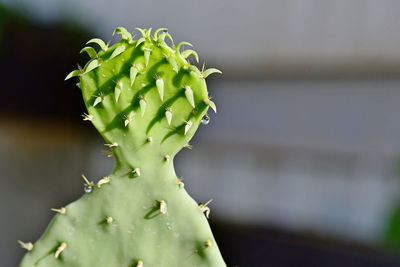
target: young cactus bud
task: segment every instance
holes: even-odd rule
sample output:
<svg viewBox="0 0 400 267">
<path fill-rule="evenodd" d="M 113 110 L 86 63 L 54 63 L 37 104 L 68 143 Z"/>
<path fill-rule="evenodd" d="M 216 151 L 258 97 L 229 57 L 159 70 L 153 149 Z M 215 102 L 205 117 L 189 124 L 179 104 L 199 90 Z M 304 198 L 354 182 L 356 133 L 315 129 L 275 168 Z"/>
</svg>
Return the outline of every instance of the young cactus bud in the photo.
<svg viewBox="0 0 400 267">
<path fill-rule="evenodd" d="M 198 54 L 193 50 L 180 51 L 181 46 L 191 44 L 181 41 L 175 48 L 171 35 L 162 28 L 151 35 L 151 29 L 137 29 L 141 35 L 135 40 L 131 33 L 123 27 L 119 27 L 113 32 L 123 39 L 111 46 L 98 38 L 88 41 L 97 47 L 86 46 L 82 51 L 88 54 L 90 58 L 84 68 L 79 68 L 68 75 L 67 78 L 77 77 L 87 111 L 82 119 L 90 121 L 105 139 L 107 156 L 115 160 L 115 168 L 112 173 L 94 182 L 84 177 L 84 197 L 62 208 L 53 209 L 57 214 L 43 236 L 35 244 L 19 242 L 28 251 L 19 267 L 63 267 L 69 266 L 100 267 L 135 266 L 139 267 L 168 266 L 226 267 L 213 236 L 207 220 L 209 213 L 208 203 L 199 205 L 187 194 L 182 180 L 175 175 L 174 156 L 184 147 L 191 148 L 189 142 L 200 125 L 209 120 L 206 115 L 209 108 L 216 109 L 209 97 L 205 78 L 212 73 L 219 72 L 214 69 L 200 70 L 186 59 L 191 56 L 198 61 Z M 165 38 L 171 39 L 172 47 L 165 42 Z"/>
</svg>

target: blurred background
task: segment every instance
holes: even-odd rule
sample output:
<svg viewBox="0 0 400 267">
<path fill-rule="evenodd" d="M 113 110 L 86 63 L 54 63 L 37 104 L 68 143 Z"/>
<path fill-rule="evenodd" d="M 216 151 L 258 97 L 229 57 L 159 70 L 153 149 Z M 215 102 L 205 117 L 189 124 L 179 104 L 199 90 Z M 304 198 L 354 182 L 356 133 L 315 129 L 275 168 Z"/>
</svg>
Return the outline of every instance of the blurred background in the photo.
<svg viewBox="0 0 400 267">
<path fill-rule="evenodd" d="M 204 202 L 212 198 L 210 223 L 228 266 L 400 266 L 400 2 L 396 0 L 292 0 L 204 1 L 42 0 L 0 0 L 0 232 L 0 266 L 16 266 L 25 252 L 17 245 L 17 240 L 34 241 L 38 239 L 53 215 L 49 208 L 64 206 L 83 194 L 82 172 L 92 179 L 102 178 L 113 170 L 113 160 L 106 157 L 102 140 L 92 126 L 80 120 L 84 107 L 79 91 L 72 81 L 64 82 L 65 75 L 88 59 L 78 53 L 89 38 L 98 37 L 113 41 L 111 35 L 114 27 L 123 26 L 133 31 L 135 27 L 167 27 L 177 42 L 185 40 L 194 44 L 201 61 L 224 72 L 223 76 L 214 75 L 208 79 L 209 89 L 218 107 L 218 114 L 211 114 L 211 123 L 200 128 L 192 143 L 194 149 L 182 151 L 176 158 L 177 174 L 184 177 L 185 187 L 198 202 Z"/>
</svg>

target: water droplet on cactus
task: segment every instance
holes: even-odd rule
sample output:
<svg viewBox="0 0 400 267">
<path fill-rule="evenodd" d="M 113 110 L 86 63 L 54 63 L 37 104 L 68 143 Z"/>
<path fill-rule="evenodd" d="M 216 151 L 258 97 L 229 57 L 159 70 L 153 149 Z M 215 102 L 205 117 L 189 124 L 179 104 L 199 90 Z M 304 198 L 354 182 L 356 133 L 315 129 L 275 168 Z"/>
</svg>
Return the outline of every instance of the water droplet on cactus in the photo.
<svg viewBox="0 0 400 267">
<path fill-rule="evenodd" d="M 205 114 L 202 119 L 201 122 L 204 126 L 205 125 L 209 124 L 210 120 L 210 116 L 207 114 Z"/>
<path fill-rule="evenodd" d="M 92 186 L 87 184 L 84 184 L 84 189 L 85 193 L 90 193 L 92 190 Z"/>
</svg>

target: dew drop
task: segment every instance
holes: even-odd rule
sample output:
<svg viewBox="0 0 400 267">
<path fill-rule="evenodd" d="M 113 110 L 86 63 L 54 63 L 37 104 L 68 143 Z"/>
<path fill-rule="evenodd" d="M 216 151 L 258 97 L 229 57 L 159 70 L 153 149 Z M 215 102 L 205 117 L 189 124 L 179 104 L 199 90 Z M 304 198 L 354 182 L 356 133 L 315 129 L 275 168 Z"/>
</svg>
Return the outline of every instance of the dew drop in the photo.
<svg viewBox="0 0 400 267">
<path fill-rule="evenodd" d="M 85 193 L 89 193 L 92 192 L 92 186 L 87 184 L 84 184 L 84 189 Z"/>
<path fill-rule="evenodd" d="M 210 120 L 210 116 L 207 114 L 205 114 L 201 120 L 201 122 L 204 126 L 205 125 L 209 124 Z"/>
</svg>

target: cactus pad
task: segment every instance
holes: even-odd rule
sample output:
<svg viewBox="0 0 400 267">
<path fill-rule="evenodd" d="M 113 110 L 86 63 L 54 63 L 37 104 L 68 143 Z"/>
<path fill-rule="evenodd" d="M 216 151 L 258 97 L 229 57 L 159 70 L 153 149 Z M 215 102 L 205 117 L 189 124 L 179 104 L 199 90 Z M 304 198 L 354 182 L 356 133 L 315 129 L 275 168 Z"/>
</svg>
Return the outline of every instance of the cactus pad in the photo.
<svg viewBox="0 0 400 267">
<path fill-rule="evenodd" d="M 54 209 L 56 215 L 41 238 L 34 244 L 21 242 L 21 246 L 29 250 L 21 262 L 21 266 L 61 266 L 82 267 L 100 266 L 112 267 L 131 266 L 225 266 L 205 216 L 209 211 L 207 205 L 196 203 L 185 191 L 183 181 L 176 176 L 173 163 L 174 157 L 192 138 L 209 107 L 215 110 L 215 105 L 208 96 L 205 78 L 212 73 L 220 71 L 214 69 L 200 70 L 186 59 L 191 56 L 198 62 L 198 54 L 193 50 L 182 51 L 182 45 L 191 46 L 187 41 L 175 46 L 169 33 L 164 29 L 159 29 L 152 36 L 151 29 L 137 29 L 142 36 L 135 41 L 131 33 L 119 26 L 113 33 L 121 35 L 122 39 L 111 47 L 100 39 L 92 39 L 87 43 L 99 47 L 99 52 L 89 45 L 81 50 L 91 58 L 84 67 L 70 73 L 67 78 L 78 76 L 80 89 L 88 112 L 83 119 L 91 122 L 105 139 L 116 161 L 114 172 L 95 183 L 85 178 L 85 194 L 78 200 L 62 208 Z M 172 43 L 172 47 L 166 43 L 166 39 Z"/>
</svg>

